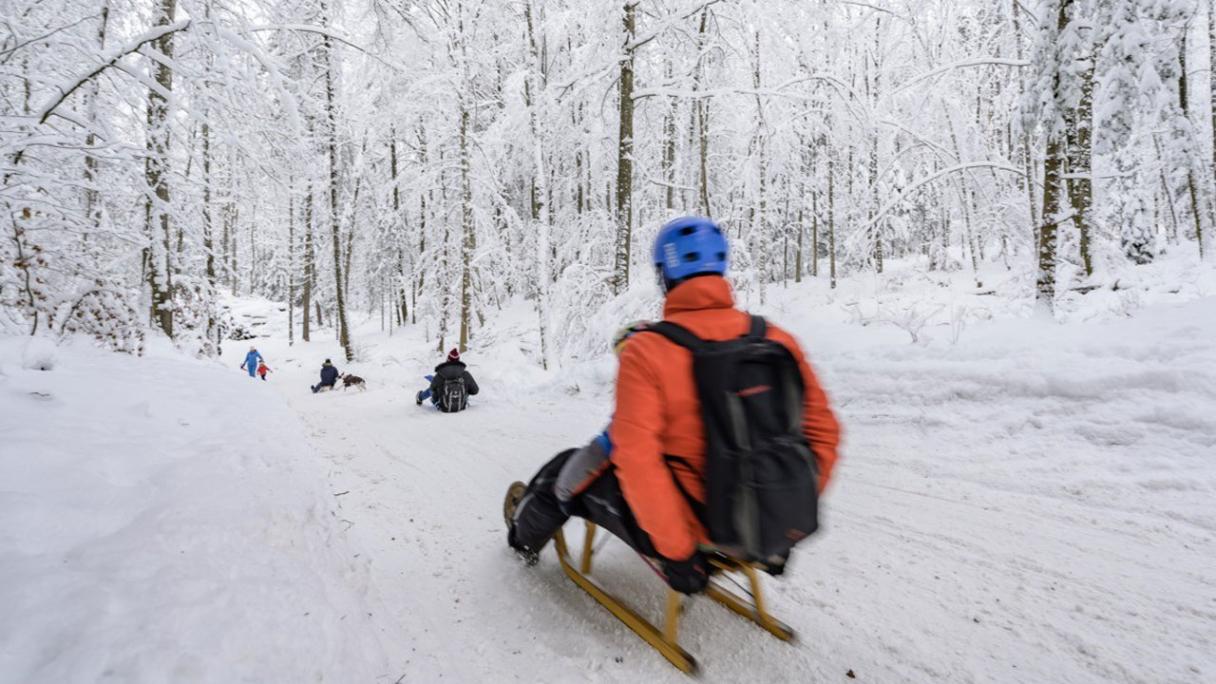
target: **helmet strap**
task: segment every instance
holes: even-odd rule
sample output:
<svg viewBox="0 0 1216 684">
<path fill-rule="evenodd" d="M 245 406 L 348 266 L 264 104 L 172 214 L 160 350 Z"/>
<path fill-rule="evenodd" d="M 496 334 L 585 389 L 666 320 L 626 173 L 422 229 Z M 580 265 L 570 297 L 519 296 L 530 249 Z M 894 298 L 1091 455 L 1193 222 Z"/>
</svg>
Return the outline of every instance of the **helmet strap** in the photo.
<svg viewBox="0 0 1216 684">
<path fill-rule="evenodd" d="M 655 269 L 656 273 L 656 277 L 660 290 L 664 296 L 674 287 L 675 283 L 668 280 L 665 276 L 661 265 L 657 265 Z"/>
</svg>

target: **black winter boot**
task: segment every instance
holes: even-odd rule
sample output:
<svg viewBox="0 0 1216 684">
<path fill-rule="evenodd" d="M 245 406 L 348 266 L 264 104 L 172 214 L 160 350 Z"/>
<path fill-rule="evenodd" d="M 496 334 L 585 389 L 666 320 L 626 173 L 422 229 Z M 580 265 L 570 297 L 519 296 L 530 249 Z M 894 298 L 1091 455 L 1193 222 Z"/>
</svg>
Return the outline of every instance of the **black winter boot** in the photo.
<svg viewBox="0 0 1216 684">
<path fill-rule="evenodd" d="M 539 558 L 538 553 L 516 543 L 514 518 L 516 510 L 526 493 L 527 485 L 520 481 L 516 481 L 509 487 L 504 500 L 503 508 L 504 520 L 508 529 L 508 544 L 529 567 L 535 565 Z"/>
</svg>

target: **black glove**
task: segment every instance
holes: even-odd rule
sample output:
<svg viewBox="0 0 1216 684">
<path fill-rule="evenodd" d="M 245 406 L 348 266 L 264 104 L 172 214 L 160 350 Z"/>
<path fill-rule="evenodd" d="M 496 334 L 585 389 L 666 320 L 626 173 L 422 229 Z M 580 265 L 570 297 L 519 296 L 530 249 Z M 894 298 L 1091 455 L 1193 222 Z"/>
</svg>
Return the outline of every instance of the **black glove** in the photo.
<svg viewBox="0 0 1216 684">
<path fill-rule="evenodd" d="M 685 594 L 694 594 L 703 591 L 708 583 L 708 570 L 706 558 L 700 551 L 695 551 L 691 557 L 682 561 L 675 561 L 664 559 L 662 563 L 662 571 L 665 579 L 672 589 Z"/>
</svg>

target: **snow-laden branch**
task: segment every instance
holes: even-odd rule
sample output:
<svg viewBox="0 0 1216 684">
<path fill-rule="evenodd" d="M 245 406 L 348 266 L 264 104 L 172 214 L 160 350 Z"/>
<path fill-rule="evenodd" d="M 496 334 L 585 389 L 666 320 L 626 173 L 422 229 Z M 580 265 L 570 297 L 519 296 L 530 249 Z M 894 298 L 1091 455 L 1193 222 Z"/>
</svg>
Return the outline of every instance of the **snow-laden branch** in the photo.
<svg viewBox="0 0 1216 684">
<path fill-rule="evenodd" d="M 938 68 L 917 76 L 895 88 L 891 93 L 893 95 L 897 94 L 924 81 L 957 69 L 979 66 L 985 66 L 989 65 L 1021 68 L 1030 66 L 1031 62 L 1024 60 L 994 57 L 983 57 L 965 60 Z"/>
<path fill-rule="evenodd" d="M 948 175 L 978 168 L 985 168 L 1004 171 L 1020 176 L 1025 176 L 1024 170 L 1002 162 L 980 161 L 959 164 L 939 171 L 919 180 L 900 192 L 896 198 L 885 205 L 878 212 L 857 235 L 864 235 L 893 209 L 900 204 L 910 195 L 921 188 L 935 182 Z"/>
<path fill-rule="evenodd" d="M 657 28 L 627 44 L 624 47 L 625 52 L 630 52 L 652 41 L 658 37 L 674 24 L 680 21 L 686 20 L 700 13 L 707 8 L 718 3 L 722 0 L 707 0 L 694 8 L 672 17 L 666 17 Z"/>
<path fill-rule="evenodd" d="M 76 21 L 66 25 L 58 27 L 48 32 L 33 38 L 27 39 L 11 47 L 0 51 L 0 64 L 7 63 L 12 56 L 18 51 L 27 46 L 39 43 L 57 34 L 70 30 L 83 23 L 97 18 L 97 14 L 83 16 Z"/>
<path fill-rule="evenodd" d="M 279 31 L 295 31 L 316 34 L 327 37 L 354 49 L 397 71 L 404 73 L 408 71 L 405 66 L 388 61 L 370 51 L 343 35 L 326 27 L 307 24 L 275 24 L 251 27 L 246 30 L 250 32 Z"/>
<path fill-rule="evenodd" d="M 234 32 L 216 24 L 214 28 L 218 35 L 253 57 L 260 64 L 270 80 L 271 87 L 281 95 L 279 101 L 287 115 L 290 124 L 298 130 L 303 128 L 294 98 L 287 96 L 287 89 L 284 83 L 283 78 L 277 66 L 257 45 Z"/>
<path fill-rule="evenodd" d="M 102 63 L 83 75 L 68 83 L 55 87 L 59 94 L 48 99 L 35 113 L 39 124 L 44 124 L 57 107 L 61 104 L 75 91 L 108 68 L 115 67 L 122 58 L 137 51 L 145 45 L 173 33 L 186 29 L 191 23 L 190 18 L 173 23 L 155 27 L 117 48 L 108 52 L 103 58 Z"/>
<path fill-rule="evenodd" d="M 907 21 L 908 18 L 904 15 L 899 14 L 888 8 L 880 7 L 870 3 L 857 1 L 858 0 L 837 0 L 838 4 L 855 6 L 889 14 L 900 19 Z"/>
</svg>

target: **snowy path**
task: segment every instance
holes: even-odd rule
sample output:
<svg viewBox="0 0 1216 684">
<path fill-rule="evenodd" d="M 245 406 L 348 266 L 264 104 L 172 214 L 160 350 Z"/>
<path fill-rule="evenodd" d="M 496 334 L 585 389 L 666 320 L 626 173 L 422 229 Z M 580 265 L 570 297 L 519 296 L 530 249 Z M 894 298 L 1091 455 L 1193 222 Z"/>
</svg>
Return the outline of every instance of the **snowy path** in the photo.
<svg viewBox="0 0 1216 684">
<path fill-rule="evenodd" d="M 799 552 L 788 580 L 768 583 L 776 614 L 799 630 L 801 643 L 785 646 L 705 600 L 694 601 L 684 622 L 686 647 L 702 662 L 704 680 L 839 681 L 851 669 L 861 681 L 953 681 L 1184 682 L 1216 677 L 1216 575 L 1212 564 L 1216 527 L 1216 329 L 1202 302 L 1167 316 L 1081 329 L 1051 328 L 1031 339 L 998 328 L 950 354 L 914 347 L 871 349 L 827 341 L 818 357 L 848 430 L 845 460 L 826 506 L 827 530 Z M 452 417 L 414 407 L 408 376 L 369 378 L 371 390 L 314 396 L 296 391 L 313 373 L 290 370 L 275 382 L 310 429 L 314 448 L 329 460 L 330 482 L 356 546 L 369 555 L 371 579 L 388 606 L 379 621 L 407 682 L 445 677 L 459 681 L 520 680 L 684 681 L 680 676 L 562 576 L 551 551 L 532 570 L 515 563 L 505 547 L 499 506 L 507 482 L 527 478 L 546 457 L 595 433 L 610 410 L 608 398 L 549 396 L 527 403 L 490 381 L 472 411 Z M 596 571 L 604 583 L 656 616 L 660 594 L 657 581 L 621 543 L 607 545 Z"/>
</svg>

